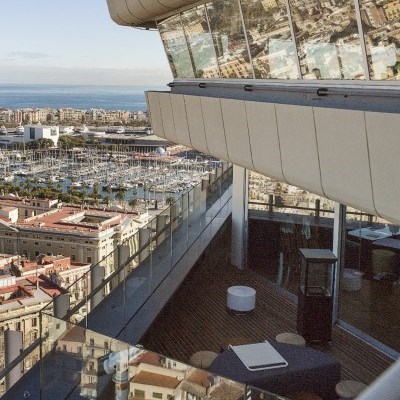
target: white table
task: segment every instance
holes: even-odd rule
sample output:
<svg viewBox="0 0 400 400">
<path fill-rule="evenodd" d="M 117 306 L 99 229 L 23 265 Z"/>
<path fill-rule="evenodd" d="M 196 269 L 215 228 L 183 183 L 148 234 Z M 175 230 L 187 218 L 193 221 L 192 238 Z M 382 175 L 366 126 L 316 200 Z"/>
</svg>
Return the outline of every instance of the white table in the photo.
<svg viewBox="0 0 400 400">
<path fill-rule="evenodd" d="M 356 238 L 359 238 L 371 241 L 374 241 L 380 239 L 390 237 L 395 235 L 391 232 L 387 226 L 383 227 L 385 228 L 372 228 L 368 227 L 364 228 L 356 229 L 348 232 L 348 235 L 352 236 Z"/>
</svg>

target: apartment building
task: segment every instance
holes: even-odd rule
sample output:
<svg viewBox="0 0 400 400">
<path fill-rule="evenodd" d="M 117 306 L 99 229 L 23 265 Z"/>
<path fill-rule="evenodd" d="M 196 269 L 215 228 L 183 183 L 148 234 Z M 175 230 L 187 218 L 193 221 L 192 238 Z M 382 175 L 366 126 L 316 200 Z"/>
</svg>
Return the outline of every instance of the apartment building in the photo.
<svg viewBox="0 0 400 400">
<path fill-rule="evenodd" d="M 29 259 L 33 259 L 41 254 L 50 255 L 63 255 L 71 258 L 71 261 L 84 263 L 95 264 L 102 260 L 115 249 L 118 244 L 135 233 L 142 226 L 147 222 L 147 214 L 139 215 L 133 212 L 113 211 L 108 209 L 84 208 L 70 205 L 64 206 L 56 200 L 29 199 L 21 199 L 3 195 L 0 199 L 0 253 L 23 255 Z M 111 260 L 107 257 L 107 261 L 109 268 Z"/>
</svg>

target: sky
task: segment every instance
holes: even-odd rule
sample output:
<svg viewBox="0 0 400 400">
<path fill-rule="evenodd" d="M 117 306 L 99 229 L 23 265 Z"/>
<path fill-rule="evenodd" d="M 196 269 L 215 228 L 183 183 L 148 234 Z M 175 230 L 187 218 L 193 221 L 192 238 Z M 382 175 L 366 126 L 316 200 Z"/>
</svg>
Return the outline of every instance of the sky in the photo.
<svg viewBox="0 0 400 400">
<path fill-rule="evenodd" d="M 1 40 L 0 53 L 0 84 L 82 84 L 105 85 L 164 85 L 172 80 L 172 76 L 158 31 L 149 31 L 116 25 L 110 18 L 106 0 L 0 0 L 0 36 Z"/>
</svg>

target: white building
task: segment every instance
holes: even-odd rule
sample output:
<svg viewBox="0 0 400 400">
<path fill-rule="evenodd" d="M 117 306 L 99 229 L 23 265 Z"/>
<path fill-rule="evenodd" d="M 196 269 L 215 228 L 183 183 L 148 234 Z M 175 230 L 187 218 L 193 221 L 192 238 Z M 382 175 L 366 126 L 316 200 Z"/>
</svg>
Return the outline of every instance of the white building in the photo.
<svg viewBox="0 0 400 400">
<path fill-rule="evenodd" d="M 28 125 L 24 127 L 24 142 L 28 142 L 32 140 L 43 139 L 51 139 L 56 147 L 58 142 L 59 136 L 59 126 L 33 125 Z"/>
</svg>

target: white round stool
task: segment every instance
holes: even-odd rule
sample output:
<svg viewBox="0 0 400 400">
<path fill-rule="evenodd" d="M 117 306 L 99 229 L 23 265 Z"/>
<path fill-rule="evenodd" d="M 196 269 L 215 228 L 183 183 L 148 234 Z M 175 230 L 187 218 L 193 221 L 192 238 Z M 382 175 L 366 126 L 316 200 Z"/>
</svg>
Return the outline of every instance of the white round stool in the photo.
<svg viewBox="0 0 400 400">
<path fill-rule="evenodd" d="M 295 345 L 302 346 L 306 346 L 306 342 L 304 338 L 300 335 L 293 333 L 288 332 L 284 332 L 277 335 L 275 339 L 277 342 Z"/>
<path fill-rule="evenodd" d="M 253 310 L 255 307 L 256 294 L 256 290 L 250 287 L 244 286 L 233 286 L 228 288 L 227 293 L 227 307 L 231 310 L 239 312 L 247 312 Z"/>
<path fill-rule="evenodd" d="M 337 384 L 335 388 L 336 393 L 340 398 L 342 400 L 350 400 L 355 398 L 368 386 L 360 382 L 352 380 L 344 380 L 337 383 Z"/>
</svg>

